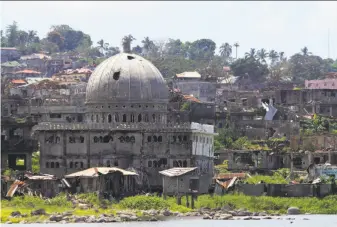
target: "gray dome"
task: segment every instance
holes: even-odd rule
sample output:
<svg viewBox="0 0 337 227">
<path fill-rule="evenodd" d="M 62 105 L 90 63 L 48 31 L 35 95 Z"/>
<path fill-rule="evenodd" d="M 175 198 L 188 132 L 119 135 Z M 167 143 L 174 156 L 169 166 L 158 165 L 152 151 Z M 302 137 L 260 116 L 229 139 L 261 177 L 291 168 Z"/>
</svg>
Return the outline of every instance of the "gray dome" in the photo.
<svg viewBox="0 0 337 227">
<path fill-rule="evenodd" d="M 119 103 L 151 103 L 155 102 L 160 103 L 168 103 L 168 88 L 163 77 L 157 68 L 147 60 L 137 55 L 125 53 L 122 53 L 111 57 L 101 63 L 93 72 L 88 82 L 86 92 L 86 104 Z"/>
</svg>

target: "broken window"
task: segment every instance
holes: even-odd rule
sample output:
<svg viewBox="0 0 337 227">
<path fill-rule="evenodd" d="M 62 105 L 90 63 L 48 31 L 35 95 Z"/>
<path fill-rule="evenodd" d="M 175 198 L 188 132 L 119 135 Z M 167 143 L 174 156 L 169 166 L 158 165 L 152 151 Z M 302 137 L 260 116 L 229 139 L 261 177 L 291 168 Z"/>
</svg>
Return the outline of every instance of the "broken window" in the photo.
<svg viewBox="0 0 337 227">
<path fill-rule="evenodd" d="M 96 115 L 96 120 L 97 124 L 99 121 L 99 117 L 100 116 Z"/>
<path fill-rule="evenodd" d="M 131 114 L 131 118 L 130 121 L 133 122 L 134 122 L 134 114 Z"/>
<path fill-rule="evenodd" d="M 183 162 L 183 167 L 187 167 L 187 161 L 185 159 Z"/>
<path fill-rule="evenodd" d="M 108 114 L 108 122 L 111 123 L 112 121 L 112 119 L 111 114 Z"/>
<path fill-rule="evenodd" d="M 154 122 L 156 122 L 156 117 L 154 113 L 152 116 L 153 123 Z"/>
<path fill-rule="evenodd" d="M 153 141 L 156 142 L 157 142 L 157 136 L 153 136 Z"/>
<path fill-rule="evenodd" d="M 187 136 L 183 136 L 183 141 L 187 141 Z"/>
<path fill-rule="evenodd" d="M 46 168 L 49 168 L 49 162 L 46 162 Z"/>
<path fill-rule="evenodd" d="M 180 159 L 178 162 L 179 167 L 182 167 L 182 161 Z"/>
<path fill-rule="evenodd" d="M 119 166 L 119 164 L 117 160 L 114 161 L 114 166 Z"/>
<path fill-rule="evenodd" d="M 54 162 L 51 162 L 51 168 L 54 168 Z"/>
<path fill-rule="evenodd" d="M 179 142 L 182 142 L 182 136 L 180 134 L 178 137 Z"/>
<path fill-rule="evenodd" d="M 123 117 L 122 121 L 125 122 L 127 121 L 127 118 L 126 114 L 123 114 Z"/>
<path fill-rule="evenodd" d="M 106 135 L 105 137 L 104 135 L 103 142 L 105 143 L 109 143 L 111 138 L 110 136 Z"/>
<path fill-rule="evenodd" d="M 84 165 L 83 162 L 80 162 L 80 166 L 83 170 Z"/>
<path fill-rule="evenodd" d="M 142 120 L 142 115 L 140 113 L 138 116 L 138 122 L 141 122 Z"/>
<path fill-rule="evenodd" d="M 242 100 L 242 104 L 243 106 L 247 106 L 248 104 L 248 102 L 246 98 L 242 99 L 240 100 Z"/>
<path fill-rule="evenodd" d="M 61 118 L 61 114 L 54 113 L 50 113 L 52 114 L 49 114 L 50 118 Z"/>
<path fill-rule="evenodd" d="M 148 161 L 148 167 L 152 167 L 152 161 Z"/>
<path fill-rule="evenodd" d="M 98 137 L 95 136 L 93 139 L 94 143 L 98 143 L 99 140 Z"/>
<path fill-rule="evenodd" d="M 59 162 L 56 162 L 55 164 L 55 168 L 59 168 L 60 167 Z"/>
<path fill-rule="evenodd" d="M 159 136 L 158 138 L 158 142 L 162 142 L 162 136 Z"/>
<path fill-rule="evenodd" d="M 84 137 L 82 136 L 78 137 L 80 138 L 80 143 L 84 143 Z"/>
<path fill-rule="evenodd" d="M 69 168 L 73 168 L 73 162 L 70 162 Z"/>
<path fill-rule="evenodd" d="M 153 161 L 153 167 L 156 167 L 154 168 L 158 167 L 158 165 L 157 161 Z"/>
<path fill-rule="evenodd" d="M 173 167 L 178 167 L 178 162 L 177 161 L 173 161 Z"/>
<path fill-rule="evenodd" d="M 111 167 L 110 160 L 108 160 L 106 165 L 107 167 Z"/>
<path fill-rule="evenodd" d="M 148 114 L 145 114 L 145 122 L 149 122 L 149 118 Z"/>
</svg>

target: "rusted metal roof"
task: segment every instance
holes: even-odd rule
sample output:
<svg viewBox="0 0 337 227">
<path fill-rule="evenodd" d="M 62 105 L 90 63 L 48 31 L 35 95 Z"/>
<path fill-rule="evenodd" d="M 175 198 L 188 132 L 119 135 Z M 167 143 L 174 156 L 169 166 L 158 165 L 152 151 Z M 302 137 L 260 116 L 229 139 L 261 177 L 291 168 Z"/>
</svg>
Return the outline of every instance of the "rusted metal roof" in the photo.
<svg viewBox="0 0 337 227">
<path fill-rule="evenodd" d="M 10 82 L 14 84 L 27 84 L 27 82 L 25 80 L 21 79 L 14 79 Z"/>
<path fill-rule="evenodd" d="M 201 101 L 193 96 L 191 95 L 183 95 L 184 99 L 188 101 L 194 102 L 201 103 Z"/>
<path fill-rule="evenodd" d="M 6 195 L 8 197 L 12 197 L 18 189 L 24 186 L 25 186 L 25 182 L 17 180 L 15 180 L 8 191 Z"/>
<path fill-rule="evenodd" d="M 188 168 L 173 168 L 161 171 L 159 173 L 165 176 L 171 177 L 175 177 L 184 175 L 195 170 L 196 169 L 198 168 L 196 167 L 192 167 Z"/>
<path fill-rule="evenodd" d="M 247 174 L 245 173 L 221 173 L 217 175 L 212 179 L 231 179 L 235 177 L 240 178 L 238 179 L 243 179 L 247 177 Z"/>
<path fill-rule="evenodd" d="M 176 74 L 177 79 L 178 78 L 201 78 L 201 75 L 197 72 L 182 72 L 184 73 Z"/>
<path fill-rule="evenodd" d="M 337 79 L 326 79 L 322 80 L 305 80 L 305 88 L 308 89 L 337 89 Z"/>
<path fill-rule="evenodd" d="M 23 70 L 15 72 L 15 74 L 42 74 L 40 72 L 33 70 L 26 69 L 24 70 Z"/>
<path fill-rule="evenodd" d="M 85 170 L 73 173 L 65 176 L 65 178 L 84 177 L 98 177 L 100 173 L 101 174 L 106 175 L 106 174 L 116 172 L 120 172 L 124 175 L 138 175 L 137 173 L 129 171 L 124 170 L 119 168 L 113 167 L 94 167 Z"/>
</svg>

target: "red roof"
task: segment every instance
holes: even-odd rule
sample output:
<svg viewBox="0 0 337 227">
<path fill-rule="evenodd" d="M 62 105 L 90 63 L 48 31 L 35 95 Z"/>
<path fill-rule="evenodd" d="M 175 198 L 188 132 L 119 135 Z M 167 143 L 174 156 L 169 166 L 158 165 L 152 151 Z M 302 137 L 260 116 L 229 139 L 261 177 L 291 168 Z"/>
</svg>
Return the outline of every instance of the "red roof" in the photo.
<svg viewBox="0 0 337 227">
<path fill-rule="evenodd" d="M 15 79 L 11 81 L 11 83 L 16 84 L 26 84 L 27 82 L 25 80 L 21 79 Z"/>
<path fill-rule="evenodd" d="M 193 96 L 189 95 L 183 95 L 184 99 L 188 100 L 189 101 L 194 102 L 201 103 L 200 100 L 199 100 Z"/>
<path fill-rule="evenodd" d="M 42 74 L 40 72 L 33 70 L 25 69 L 26 70 L 22 70 L 20 71 L 14 73 L 16 74 Z"/>
</svg>

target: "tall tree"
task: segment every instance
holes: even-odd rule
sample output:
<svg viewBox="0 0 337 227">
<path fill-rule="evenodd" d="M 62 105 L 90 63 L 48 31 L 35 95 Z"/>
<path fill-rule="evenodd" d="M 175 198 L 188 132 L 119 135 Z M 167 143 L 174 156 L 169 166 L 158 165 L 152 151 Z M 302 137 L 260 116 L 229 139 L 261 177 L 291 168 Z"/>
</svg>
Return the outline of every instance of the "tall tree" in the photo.
<svg viewBox="0 0 337 227">
<path fill-rule="evenodd" d="M 271 64 L 272 66 L 276 64 L 274 63 L 277 62 L 279 58 L 279 57 L 278 53 L 274 50 L 271 50 L 269 53 L 269 59 L 271 60 Z"/>
<path fill-rule="evenodd" d="M 131 34 L 130 35 L 124 36 L 122 40 L 123 52 L 127 53 L 131 53 L 131 43 L 135 40 L 136 40 Z"/>
<path fill-rule="evenodd" d="M 26 46 L 29 40 L 29 34 L 26 32 L 22 30 L 19 30 L 18 33 L 18 45 L 22 46 Z"/>
<path fill-rule="evenodd" d="M 31 43 L 36 42 L 37 38 L 37 32 L 33 30 L 28 30 L 28 42 Z"/>
<path fill-rule="evenodd" d="M 4 35 L 3 30 L 0 31 L 1 46 L 2 47 L 7 47 L 8 43 L 7 44 L 7 39 Z"/>
<path fill-rule="evenodd" d="M 287 58 L 283 55 L 286 53 L 282 52 L 279 52 L 279 60 L 282 62 L 287 61 Z"/>
<path fill-rule="evenodd" d="M 143 51 L 142 50 L 142 46 L 141 48 L 138 44 L 137 46 L 132 48 L 132 53 L 134 53 L 138 55 L 141 55 Z"/>
<path fill-rule="evenodd" d="M 227 43 L 223 44 L 220 47 L 220 55 L 224 58 L 225 62 L 228 62 L 228 59 L 231 57 L 232 53 L 232 46 Z"/>
<path fill-rule="evenodd" d="M 268 74 L 269 72 L 267 65 L 263 64 L 262 65 L 259 61 L 252 57 L 247 57 L 249 58 L 242 58 L 238 59 L 231 64 L 231 69 L 233 72 L 235 76 L 241 76 L 248 75 L 251 79 L 253 81 L 263 81 Z"/>
<path fill-rule="evenodd" d="M 191 44 L 188 49 L 189 49 L 188 52 L 190 59 L 195 60 L 203 60 L 208 61 L 212 59 L 214 55 L 216 47 L 216 46 L 215 42 L 209 39 L 199 39 L 201 40 L 197 40 L 192 43 Z"/>
<path fill-rule="evenodd" d="M 16 21 L 13 21 L 13 23 L 11 25 L 7 26 L 6 30 L 6 34 L 7 38 L 8 46 L 13 47 L 15 47 L 18 43 L 18 37 L 19 33 L 18 26 Z"/>
<path fill-rule="evenodd" d="M 305 45 L 305 47 L 301 49 L 302 54 L 305 56 L 311 55 L 312 53 L 308 51 L 308 49 Z"/>
<path fill-rule="evenodd" d="M 144 40 L 141 41 L 143 44 L 142 50 L 144 51 L 144 55 L 148 55 L 147 56 L 152 52 L 154 51 L 156 47 L 153 41 L 152 40 L 151 41 L 149 37 L 145 37 Z"/>
<path fill-rule="evenodd" d="M 63 50 L 64 46 L 64 40 L 65 40 L 63 36 L 58 32 L 54 30 L 54 31 L 49 32 L 47 35 L 47 39 L 48 41 L 57 45 L 59 50 Z M 52 48 L 50 49 L 55 49 L 53 48 Z"/>
<path fill-rule="evenodd" d="M 268 56 L 268 55 L 267 51 L 263 48 L 262 49 L 257 51 L 257 57 L 260 62 L 265 63 L 266 63 L 266 59 Z"/>
<path fill-rule="evenodd" d="M 250 51 L 245 53 L 245 57 L 247 58 L 251 58 L 255 59 L 256 57 L 256 49 L 255 48 L 251 48 Z"/>
</svg>

